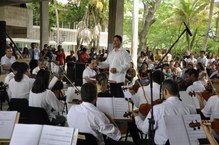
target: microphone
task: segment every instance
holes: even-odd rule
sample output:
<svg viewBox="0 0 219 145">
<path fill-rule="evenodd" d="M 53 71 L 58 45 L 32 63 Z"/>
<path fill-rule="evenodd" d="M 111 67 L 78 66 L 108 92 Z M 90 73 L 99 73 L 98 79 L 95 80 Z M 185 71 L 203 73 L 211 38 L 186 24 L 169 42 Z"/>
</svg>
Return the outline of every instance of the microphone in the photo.
<svg viewBox="0 0 219 145">
<path fill-rule="evenodd" d="M 190 30 L 186 24 L 187 23 L 183 22 L 186 28 L 187 33 L 191 36 L 192 36 L 192 34 Z"/>
</svg>

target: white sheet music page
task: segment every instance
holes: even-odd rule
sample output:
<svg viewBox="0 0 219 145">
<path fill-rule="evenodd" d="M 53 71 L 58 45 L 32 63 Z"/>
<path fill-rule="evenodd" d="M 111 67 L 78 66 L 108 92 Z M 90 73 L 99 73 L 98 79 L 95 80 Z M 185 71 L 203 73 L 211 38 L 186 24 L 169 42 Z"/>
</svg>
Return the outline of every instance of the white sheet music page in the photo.
<svg viewBox="0 0 219 145">
<path fill-rule="evenodd" d="M 14 129 L 10 143 L 10 145 L 38 145 L 39 139 L 41 134 L 42 126 L 43 125 L 38 125 L 22 124 L 16 124 Z"/>
<path fill-rule="evenodd" d="M 96 104 L 98 109 L 102 112 L 108 115 L 113 118 L 114 117 L 113 110 L 113 98 L 111 97 L 98 97 L 97 100 Z"/>
<path fill-rule="evenodd" d="M 124 117 L 123 118 L 124 113 L 129 111 L 128 106 L 128 101 L 125 100 L 125 98 L 113 98 L 113 104 L 114 118 L 112 119 L 129 119 Z"/>
<path fill-rule="evenodd" d="M 170 145 L 188 145 L 190 144 L 189 141 L 188 135 L 185 128 L 183 120 L 181 115 L 179 116 L 165 116 L 164 118 L 166 126 L 167 133 L 169 138 Z"/>
<path fill-rule="evenodd" d="M 17 111 L 0 111 L 0 139 L 9 139 L 11 138 L 14 127 L 17 114 Z"/>
<path fill-rule="evenodd" d="M 207 138 L 202 127 L 198 125 L 201 125 L 197 123 L 199 122 L 199 123 L 201 122 L 201 118 L 199 114 L 192 114 L 190 115 L 184 115 L 183 118 L 187 132 L 189 137 L 190 143 L 192 145 L 199 145 L 198 139 L 203 138 Z"/>
<path fill-rule="evenodd" d="M 188 93 L 189 92 L 183 91 L 178 92 L 180 93 L 180 97 L 183 103 L 190 105 L 196 108 L 197 109 L 201 108 L 200 107 L 197 97 L 193 96 L 192 98 Z"/>
<path fill-rule="evenodd" d="M 65 127 L 55 126 L 44 125 L 41 135 L 40 142 L 39 140 L 39 145 L 72 145 L 73 138 L 74 132 L 74 128 Z"/>
<path fill-rule="evenodd" d="M 123 91 L 125 98 L 129 98 L 127 99 L 132 98 L 132 94 L 130 93 L 128 87 L 127 89 L 123 89 Z"/>
</svg>

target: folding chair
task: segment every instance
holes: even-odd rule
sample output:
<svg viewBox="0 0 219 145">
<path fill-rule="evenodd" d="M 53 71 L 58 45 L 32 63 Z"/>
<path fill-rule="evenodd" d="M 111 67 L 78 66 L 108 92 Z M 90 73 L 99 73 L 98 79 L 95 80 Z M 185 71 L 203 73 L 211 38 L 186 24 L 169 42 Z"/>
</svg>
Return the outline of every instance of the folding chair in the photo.
<svg viewBox="0 0 219 145">
<path fill-rule="evenodd" d="M 20 116 L 19 123 L 27 123 L 28 121 L 28 100 L 26 99 L 16 98 L 12 98 L 9 103 L 9 110 L 12 111 L 16 111 L 20 112 Z"/>
<path fill-rule="evenodd" d="M 47 113 L 45 109 L 44 108 L 36 107 L 30 107 L 29 105 L 28 110 L 28 124 L 41 124 L 41 125 L 45 124 L 49 125 L 50 123 L 50 121 Z"/>
<path fill-rule="evenodd" d="M 79 133 L 78 136 L 77 145 L 98 145 L 96 139 L 92 134 L 86 133 Z"/>
</svg>

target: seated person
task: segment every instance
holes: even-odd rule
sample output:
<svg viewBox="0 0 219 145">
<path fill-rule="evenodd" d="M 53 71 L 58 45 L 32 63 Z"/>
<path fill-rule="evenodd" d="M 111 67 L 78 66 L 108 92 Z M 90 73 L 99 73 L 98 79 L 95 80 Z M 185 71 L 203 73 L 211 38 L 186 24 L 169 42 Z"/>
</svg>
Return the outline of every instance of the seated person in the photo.
<svg viewBox="0 0 219 145">
<path fill-rule="evenodd" d="M 86 83 L 90 82 L 95 83 L 95 80 L 91 78 L 94 78 L 96 75 L 96 71 L 93 69 L 97 66 L 96 61 L 97 60 L 93 58 L 89 58 L 88 61 L 88 65 L 83 72 L 83 76 L 82 74 L 83 80 L 83 84 Z"/>
<path fill-rule="evenodd" d="M 124 84 L 128 84 L 132 83 L 133 79 L 136 75 L 136 71 L 135 71 L 133 62 L 130 62 L 130 68 L 127 70 L 126 75 L 126 81 L 125 79 L 126 83 Z"/>
<path fill-rule="evenodd" d="M 99 109 L 95 106 L 97 99 L 97 90 L 96 86 L 92 83 L 86 83 L 82 85 L 81 92 L 82 103 L 78 105 L 73 105 L 70 109 L 67 116 L 67 120 L 69 127 L 78 128 L 80 133 L 88 133 L 93 135 L 97 140 L 98 145 L 110 145 L 115 144 L 113 145 L 124 144 L 131 144 L 133 143 L 125 142 L 119 142 L 120 137 L 121 139 L 121 134 L 118 128 L 112 123 L 110 121 L 103 112 L 99 111 Z M 107 140 L 104 142 L 103 134 L 107 136 L 113 140 Z"/>
<path fill-rule="evenodd" d="M 11 66 L 15 61 L 16 59 L 14 55 L 13 57 L 13 50 L 11 46 L 7 46 L 5 51 L 5 55 L 1 57 L 1 73 L 4 74 L 8 74 L 10 72 Z"/>
<path fill-rule="evenodd" d="M 4 82 L 7 86 L 8 85 L 11 79 L 14 78 L 15 75 L 17 71 L 17 67 L 18 68 L 20 63 L 18 62 L 14 62 L 11 66 L 11 71 L 13 71 L 8 74 L 7 75 L 5 78 Z"/>
<path fill-rule="evenodd" d="M 42 58 L 41 57 L 38 61 L 38 66 L 37 67 L 33 69 L 32 74 L 32 75 L 36 76 L 39 70 L 41 69 L 45 69 L 46 67 L 46 61 Z"/>
<path fill-rule="evenodd" d="M 36 79 L 29 78 L 30 73 L 29 70 L 29 66 L 25 62 L 21 62 L 18 67 L 17 69 L 17 73 L 15 74 L 14 78 L 10 80 L 9 84 L 8 93 L 9 98 L 22 98 L 29 99 L 29 94 L 32 87 L 33 83 L 35 80 Z"/>
<path fill-rule="evenodd" d="M 36 107 L 44 108 L 46 111 L 49 117 L 52 124 L 55 125 L 61 124 L 64 125 L 66 120 L 64 116 L 61 116 L 55 115 L 50 111 L 52 111 L 52 107 L 55 111 L 59 112 L 63 111 L 64 107 L 64 104 L 58 100 L 54 93 L 50 90 L 48 89 L 49 81 L 50 74 L 49 71 L 41 69 L 37 74 L 36 77 L 36 79 L 30 92 L 29 102 L 29 106 Z"/>
<path fill-rule="evenodd" d="M 108 86 L 108 79 L 106 74 L 105 73 L 101 73 L 97 75 L 96 78 L 96 82 L 98 97 L 112 97 L 112 95 L 109 91 Z"/>
<path fill-rule="evenodd" d="M 196 112 L 195 108 L 192 108 L 192 107 L 185 104 L 179 100 L 178 96 L 179 90 L 177 82 L 173 80 L 168 79 L 164 81 L 162 85 L 162 93 L 165 100 L 161 104 L 157 105 L 154 106 L 154 119 L 155 123 L 154 125 L 155 131 L 155 135 L 154 140 L 155 144 L 165 144 L 168 140 L 168 136 L 165 124 L 164 119 L 165 116 L 176 115 L 180 115 L 195 114 Z M 137 113 L 133 112 L 133 116 L 135 117 L 135 121 L 138 128 L 138 129 L 142 131 L 143 133 L 148 134 L 149 128 L 149 118 L 151 118 L 151 112 L 149 112 L 147 116 L 143 121 L 142 119 Z M 141 140 L 140 139 L 139 144 L 145 144 L 149 141 L 147 140 Z"/>
</svg>

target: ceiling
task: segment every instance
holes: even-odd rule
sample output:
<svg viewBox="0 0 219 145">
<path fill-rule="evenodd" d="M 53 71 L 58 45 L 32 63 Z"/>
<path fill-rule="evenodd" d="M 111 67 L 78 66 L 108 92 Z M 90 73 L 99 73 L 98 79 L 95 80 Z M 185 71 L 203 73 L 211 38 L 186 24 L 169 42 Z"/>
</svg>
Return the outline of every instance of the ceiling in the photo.
<svg viewBox="0 0 219 145">
<path fill-rule="evenodd" d="M 0 0 L 0 6 L 10 5 L 14 5 L 23 3 L 34 2 L 39 2 L 44 0 Z"/>
</svg>

